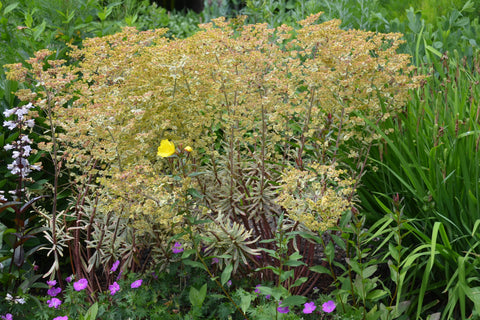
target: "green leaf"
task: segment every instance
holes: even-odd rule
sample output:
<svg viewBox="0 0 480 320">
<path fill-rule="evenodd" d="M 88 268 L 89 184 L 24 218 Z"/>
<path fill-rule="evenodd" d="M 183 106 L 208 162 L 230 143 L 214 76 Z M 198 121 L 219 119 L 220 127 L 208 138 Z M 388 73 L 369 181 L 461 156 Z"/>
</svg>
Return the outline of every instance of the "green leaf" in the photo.
<svg viewBox="0 0 480 320">
<path fill-rule="evenodd" d="M 249 308 L 251 304 L 252 298 L 250 294 L 242 294 L 241 297 L 240 306 L 241 310 L 245 313 Z"/>
<path fill-rule="evenodd" d="M 196 250 L 194 249 L 187 249 L 189 250 L 184 250 L 182 254 L 182 259 L 187 259 L 192 255 L 196 253 Z"/>
<path fill-rule="evenodd" d="M 325 267 L 320 265 L 315 265 L 317 266 L 310 267 L 310 270 L 317 273 L 326 274 L 331 274 L 331 270 Z"/>
<path fill-rule="evenodd" d="M 231 276 L 231 274 L 233 270 L 233 265 L 231 264 L 229 264 L 223 271 L 221 275 L 221 284 L 224 285 L 227 283 Z"/>
<path fill-rule="evenodd" d="M 190 289 L 189 295 L 189 299 L 193 307 L 195 307 L 200 308 L 202 305 L 206 297 L 207 289 L 207 284 L 205 284 L 199 289 L 201 290 L 198 290 L 192 286 Z"/>
<path fill-rule="evenodd" d="M 325 254 L 329 262 L 332 262 L 334 259 L 335 251 L 333 242 L 329 242 L 326 247 L 325 250 Z"/>
<path fill-rule="evenodd" d="M 441 58 L 443 56 L 442 53 L 433 47 L 428 45 L 426 45 L 425 48 L 429 51 L 435 54 L 436 56 Z"/>
<path fill-rule="evenodd" d="M 299 286 L 306 282 L 309 279 L 306 277 L 302 277 L 298 279 L 297 279 L 291 287 L 291 288 Z"/>
<path fill-rule="evenodd" d="M 208 271 L 205 266 L 201 263 L 197 261 L 188 260 L 184 260 L 183 263 L 187 265 L 191 265 L 190 266 L 199 268 L 205 271 Z"/>
<path fill-rule="evenodd" d="M 350 266 L 354 272 L 358 274 L 362 274 L 362 270 L 359 263 L 355 260 L 350 259 L 346 259 L 346 261 Z"/>
<path fill-rule="evenodd" d="M 329 236 L 331 236 L 337 246 L 339 246 L 342 250 L 346 250 L 346 244 L 344 240 L 340 237 L 336 235 L 332 234 Z"/>
<path fill-rule="evenodd" d="M 307 265 L 304 262 L 295 260 L 289 260 L 284 263 L 285 266 L 298 267 L 296 266 Z"/>
<path fill-rule="evenodd" d="M 364 269 L 361 273 L 362 277 L 364 278 L 368 278 L 375 273 L 378 267 L 377 265 L 373 265 Z"/>
<path fill-rule="evenodd" d="M 43 34 L 46 27 L 46 20 L 42 20 L 44 21 L 38 26 L 33 29 L 33 39 L 37 41 Z"/>
<path fill-rule="evenodd" d="M 367 300 L 373 301 L 377 301 L 384 297 L 388 295 L 388 292 L 384 290 L 377 289 L 372 291 L 367 294 Z"/>
<path fill-rule="evenodd" d="M 6 15 L 17 7 L 19 4 L 20 3 L 16 2 L 14 3 L 13 3 L 7 6 L 4 10 L 4 15 Z"/>
<path fill-rule="evenodd" d="M 295 306 L 303 304 L 307 301 L 307 298 L 303 296 L 295 295 L 287 297 L 283 300 L 281 305 L 284 306 Z"/>
<path fill-rule="evenodd" d="M 93 304 L 86 313 L 84 317 L 82 318 L 85 320 L 95 320 L 97 316 L 98 310 L 98 304 L 97 302 Z"/>
<path fill-rule="evenodd" d="M 293 278 L 294 276 L 294 270 L 287 270 L 289 271 L 284 271 L 280 276 L 280 282 L 282 282 L 290 278 Z"/>
<path fill-rule="evenodd" d="M 391 243 L 389 243 L 389 252 L 393 259 L 397 262 L 398 262 L 400 257 L 399 252 L 399 251 L 396 246 Z"/>
</svg>

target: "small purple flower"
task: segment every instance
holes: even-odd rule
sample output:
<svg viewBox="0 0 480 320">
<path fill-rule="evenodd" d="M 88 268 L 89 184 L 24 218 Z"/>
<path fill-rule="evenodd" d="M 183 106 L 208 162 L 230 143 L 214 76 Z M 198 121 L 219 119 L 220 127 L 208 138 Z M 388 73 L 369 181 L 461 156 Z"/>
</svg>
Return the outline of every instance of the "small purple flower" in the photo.
<svg viewBox="0 0 480 320">
<path fill-rule="evenodd" d="M 215 264 L 219 263 L 219 259 L 215 257 L 212 259 L 212 265 Z"/>
<path fill-rule="evenodd" d="M 113 264 L 110 270 L 111 272 L 115 272 L 119 266 L 120 265 L 120 261 L 118 260 L 116 260 Z"/>
<path fill-rule="evenodd" d="M 121 269 L 119 273 L 117 276 L 116 280 L 118 281 L 120 278 L 123 272 Z"/>
<path fill-rule="evenodd" d="M 158 278 L 157 274 L 155 272 L 151 272 L 153 273 L 151 274 L 153 278 L 157 280 Z"/>
<path fill-rule="evenodd" d="M 52 307 L 56 309 L 57 308 L 62 304 L 62 301 L 60 299 L 56 298 L 52 298 L 51 300 L 47 300 L 47 302 L 50 308 L 52 308 Z"/>
<path fill-rule="evenodd" d="M 304 305 L 303 313 L 305 314 L 309 314 L 313 312 L 316 308 L 315 304 L 312 300 L 312 302 L 306 303 Z"/>
<path fill-rule="evenodd" d="M 113 284 L 109 286 L 109 288 L 111 295 L 113 295 L 120 290 L 120 287 L 118 283 L 116 282 L 113 283 Z"/>
<path fill-rule="evenodd" d="M 47 292 L 48 295 L 52 297 L 54 297 L 58 295 L 62 290 L 60 287 L 51 287 Z"/>
<path fill-rule="evenodd" d="M 68 283 L 70 283 L 72 280 L 72 276 L 69 276 L 64 280 Z"/>
<path fill-rule="evenodd" d="M 176 253 L 180 253 L 184 250 L 181 243 L 177 242 L 176 241 L 172 249 L 172 252 L 176 254 Z"/>
<path fill-rule="evenodd" d="M 52 319 L 54 320 L 68 320 L 68 316 L 59 316 L 54 318 Z"/>
<path fill-rule="evenodd" d="M 230 280 L 229 281 L 228 279 L 227 284 L 229 287 L 232 285 L 232 281 Z"/>
<path fill-rule="evenodd" d="M 4 317 L 2 314 L 1 319 L 4 320 L 13 320 L 13 318 L 12 314 L 8 313 L 7 314 L 6 313 Z"/>
<path fill-rule="evenodd" d="M 143 281 L 144 280 L 140 279 L 135 281 L 131 284 L 131 287 L 132 289 L 137 288 L 141 286 Z"/>
<path fill-rule="evenodd" d="M 38 271 L 39 270 L 39 266 L 38 265 L 34 265 L 33 268 L 34 271 Z"/>
<path fill-rule="evenodd" d="M 281 307 L 280 304 L 281 306 L 281 302 L 280 300 L 279 305 L 279 307 L 277 307 L 277 311 L 280 313 L 284 313 L 285 314 L 289 312 L 290 311 L 288 306 L 284 307 Z"/>
<path fill-rule="evenodd" d="M 57 281 L 55 280 L 51 280 L 46 282 L 49 287 L 52 287 L 56 285 L 57 283 Z"/>
<path fill-rule="evenodd" d="M 330 313 L 334 311 L 336 307 L 336 305 L 334 301 L 330 300 L 322 304 L 322 310 L 327 313 Z"/>
<path fill-rule="evenodd" d="M 88 283 L 87 279 L 83 278 L 79 280 L 78 281 L 73 283 L 73 286 L 76 291 L 80 291 L 86 289 L 88 285 Z"/>
<path fill-rule="evenodd" d="M 266 295 L 265 297 L 267 300 L 271 298 L 271 295 Z"/>
<path fill-rule="evenodd" d="M 254 292 L 258 294 L 261 293 L 260 289 L 258 288 L 262 285 L 259 284 L 257 285 L 256 286 Z"/>
</svg>

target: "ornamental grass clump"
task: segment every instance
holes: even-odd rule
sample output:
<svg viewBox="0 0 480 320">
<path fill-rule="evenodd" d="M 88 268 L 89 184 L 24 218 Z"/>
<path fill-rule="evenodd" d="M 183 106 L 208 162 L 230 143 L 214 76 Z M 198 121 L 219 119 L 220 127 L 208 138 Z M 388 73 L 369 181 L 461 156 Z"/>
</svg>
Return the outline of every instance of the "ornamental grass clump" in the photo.
<svg viewBox="0 0 480 320">
<path fill-rule="evenodd" d="M 133 232 L 128 236 L 132 249 L 123 251 L 131 263 L 133 252 L 143 252 L 137 246 L 153 249 L 151 256 L 158 261 L 169 262 L 173 235 L 184 237 L 185 216 L 208 218 L 212 223 L 196 226 L 196 231 L 205 235 L 209 252 L 217 256 L 226 255 L 220 263 L 234 262 L 246 276 L 271 261 L 255 247 L 275 248 L 273 243 L 259 241 L 274 239 L 277 217 L 286 210 L 288 214 L 283 225 L 291 230 L 304 225 L 318 233 L 336 224 L 336 219 L 353 205 L 355 188 L 365 168 L 365 158 L 370 147 L 380 136 L 368 128 L 365 118 L 377 123 L 398 114 L 408 97 L 407 91 L 417 85 L 407 55 L 396 53 L 402 35 L 340 29 L 338 20 L 317 24 L 319 13 L 299 22 L 301 27 L 297 29 L 284 25 L 272 30 L 265 24 L 245 25 L 241 17 L 229 22 L 221 17 L 201 26 L 201 31 L 186 39 L 167 39 L 164 29 L 141 32 L 133 28 L 126 28 L 119 34 L 85 40 L 81 49 L 73 47 L 70 55 L 77 63 L 66 65 L 64 61 L 49 60 L 49 51 L 41 51 L 26 66 L 9 65 L 8 78 L 42 84 L 34 90 L 25 89 L 16 93 L 20 99 L 52 111 L 54 124 L 62 129 L 53 140 L 40 147 L 49 152 L 58 144 L 64 164 L 77 170 L 71 178 L 96 184 L 95 216 L 89 223 L 98 239 L 104 233 L 91 221 L 103 219 L 103 226 L 116 219 L 122 219 Z M 112 231 L 112 238 L 105 237 L 88 245 L 92 251 L 114 247 L 117 233 Z M 358 166 L 342 168 L 344 157 L 358 158 Z M 293 186 L 293 173 L 300 174 L 299 187 Z M 264 280 L 274 275 L 264 268 Z M 96 266 L 106 262 L 99 258 L 97 253 Z M 110 251 L 109 261 L 117 260 Z"/>
</svg>

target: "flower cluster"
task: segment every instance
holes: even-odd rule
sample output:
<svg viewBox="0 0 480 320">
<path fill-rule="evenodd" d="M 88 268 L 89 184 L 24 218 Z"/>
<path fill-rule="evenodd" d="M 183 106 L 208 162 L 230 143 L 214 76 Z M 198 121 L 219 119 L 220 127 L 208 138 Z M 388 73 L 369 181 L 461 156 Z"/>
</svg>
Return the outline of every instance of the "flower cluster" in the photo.
<svg viewBox="0 0 480 320">
<path fill-rule="evenodd" d="M 110 293 L 112 296 L 116 294 L 121 289 L 119 284 L 115 281 L 113 284 L 109 285 L 108 290 L 109 288 Z M 133 289 L 139 288 L 142 285 L 143 281 L 142 279 L 138 279 L 131 283 L 130 287 Z"/>
<path fill-rule="evenodd" d="M 55 287 L 56 283 L 57 283 L 56 280 L 49 280 L 51 281 L 47 281 L 47 285 L 49 285 L 49 290 L 48 288 L 47 294 L 52 297 L 55 297 L 63 290 L 59 287 Z"/>
<path fill-rule="evenodd" d="M 184 249 L 183 248 L 181 243 L 177 242 L 176 242 L 172 248 L 172 252 L 176 254 L 179 253 L 183 252 Z"/>
<path fill-rule="evenodd" d="M 16 304 L 25 304 L 25 299 L 18 296 L 14 297 L 11 294 L 7 293 L 5 299 L 6 300 L 12 302 Z"/>
<path fill-rule="evenodd" d="M 27 135 L 22 132 L 28 128 L 33 128 L 34 124 L 34 120 L 28 117 L 29 110 L 35 107 L 30 103 L 26 105 L 5 110 L 4 113 L 5 118 L 17 117 L 11 120 L 4 120 L 3 126 L 11 130 L 19 129 L 20 133 L 16 141 L 12 142 L 12 144 L 5 144 L 4 149 L 8 151 L 12 149 L 12 154 L 13 162 L 6 167 L 15 175 L 18 175 L 25 179 L 32 170 L 39 170 L 42 168 L 38 165 L 29 163 L 28 158 L 32 153 L 32 149 L 31 146 L 32 142 Z"/>
<path fill-rule="evenodd" d="M 322 311 L 327 313 L 331 313 L 335 310 L 336 306 L 335 302 L 331 300 L 328 301 L 322 304 Z M 317 307 L 313 301 L 312 302 L 308 302 L 304 304 L 304 308 L 302 312 L 305 314 L 310 314 L 314 312 Z M 277 311 L 280 313 L 287 313 L 290 311 L 288 306 L 281 306 L 281 300 L 279 303 L 279 307 L 277 307 Z"/>
</svg>

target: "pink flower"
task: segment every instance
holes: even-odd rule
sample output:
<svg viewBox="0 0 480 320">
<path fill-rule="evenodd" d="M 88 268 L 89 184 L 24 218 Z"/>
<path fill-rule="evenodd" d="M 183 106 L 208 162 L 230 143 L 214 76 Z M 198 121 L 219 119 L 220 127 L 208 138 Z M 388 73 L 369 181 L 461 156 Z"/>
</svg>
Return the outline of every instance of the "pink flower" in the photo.
<svg viewBox="0 0 480 320">
<path fill-rule="evenodd" d="M 118 261 L 117 259 L 113 264 L 110 270 L 111 272 L 115 272 L 117 269 L 120 263 L 119 259 Z"/>
<path fill-rule="evenodd" d="M 120 290 L 120 287 L 118 283 L 116 282 L 113 283 L 113 284 L 109 286 L 109 288 L 111 295 L 113 295 Z"/>
<path fill-rule="evenodd" d="M 279 306 L 278 308 L 277 306 L 277 310 L 279 313 L 283 313 L 285 314 L 289 312 L 290 311 L 288 306 L 284 307 L 281 307 L 280 304 L 281 306 L 281 301 L 279 301 Z"/>
<path fill-rule="evenodd" d="M 135 281 L 131 284 L 131 287 L 132 289 L 137 288 L 141 286 L 143 281 L 144 280 L 140 279 Z"/>
<path fill-rule="evenodd" d="M 65 280 L 66 282 L 70 283 L 72 280 L 72 276 L 68 276 Z"/>
<path fill-rule="evenodd" d="M 172 252 L 176 254 L 176 253 L 180 253 L 184 250 L 181 243 L 177 242 L 173 245 Z"/>
<path fill-rule="evenodd" d="M 68 320 L 68 316 L 59 316 L 54 318 L 52 319 L 54 320 Z"/>
<path fill-rule="evenodd" d="M 57 298 L 52 298 L 52 299 L 47 301 L 48 304 L 50 308 L 58 308 L 62 303 L 62 301 Z"/>
<path fill-rule="evenodd" d="M 88 283 L 87 279 L 83 278 L 79 280 L 78 281 L 73 283 L 73 286 L 76 291 L 80 291 L 86 289 L 88 285 Z"/>
<path fill-rule="evenodd" d="M 259 288 L 261 285 L 259 284 L 257 285 L 256 286 L 254 292 L 258 294 L 261 292 Z"/>
<path fill-rule="evenodd" d="M 12 314 L 8 313 L 7 314 L 6 313 L 4 317 L 2 314 L 1 319 L 6 320 L 13 320 L 13 318 Z"/>
<path fill-rule="evenodd" d="M 51 287 L 47 292 L 48 295 L 52 297 L 54 297 L 58 295 L 62 290 L 60 287 Z"/>
<path fill-rule="evenodd" d="M 306 303 L 304 305 L 303 313 L 305 314 L 309 314 L 313 312 L 316 308 L 315 304 L 312 300 L 312 302 Z"/>
<path fill-rule="evenodd" d="M 57 284 L 56 280 L 51 280 L 46 282 L 49 287 L 52 287 L 56 285 Z"/>
<path fill-rule="evenodd" d="M 330 313 L 334 311 L 336 307 L 336 305 L 334 301 L 330 300 L 322 304 L 322 310 L 327 313 Z"/>
</svg>

